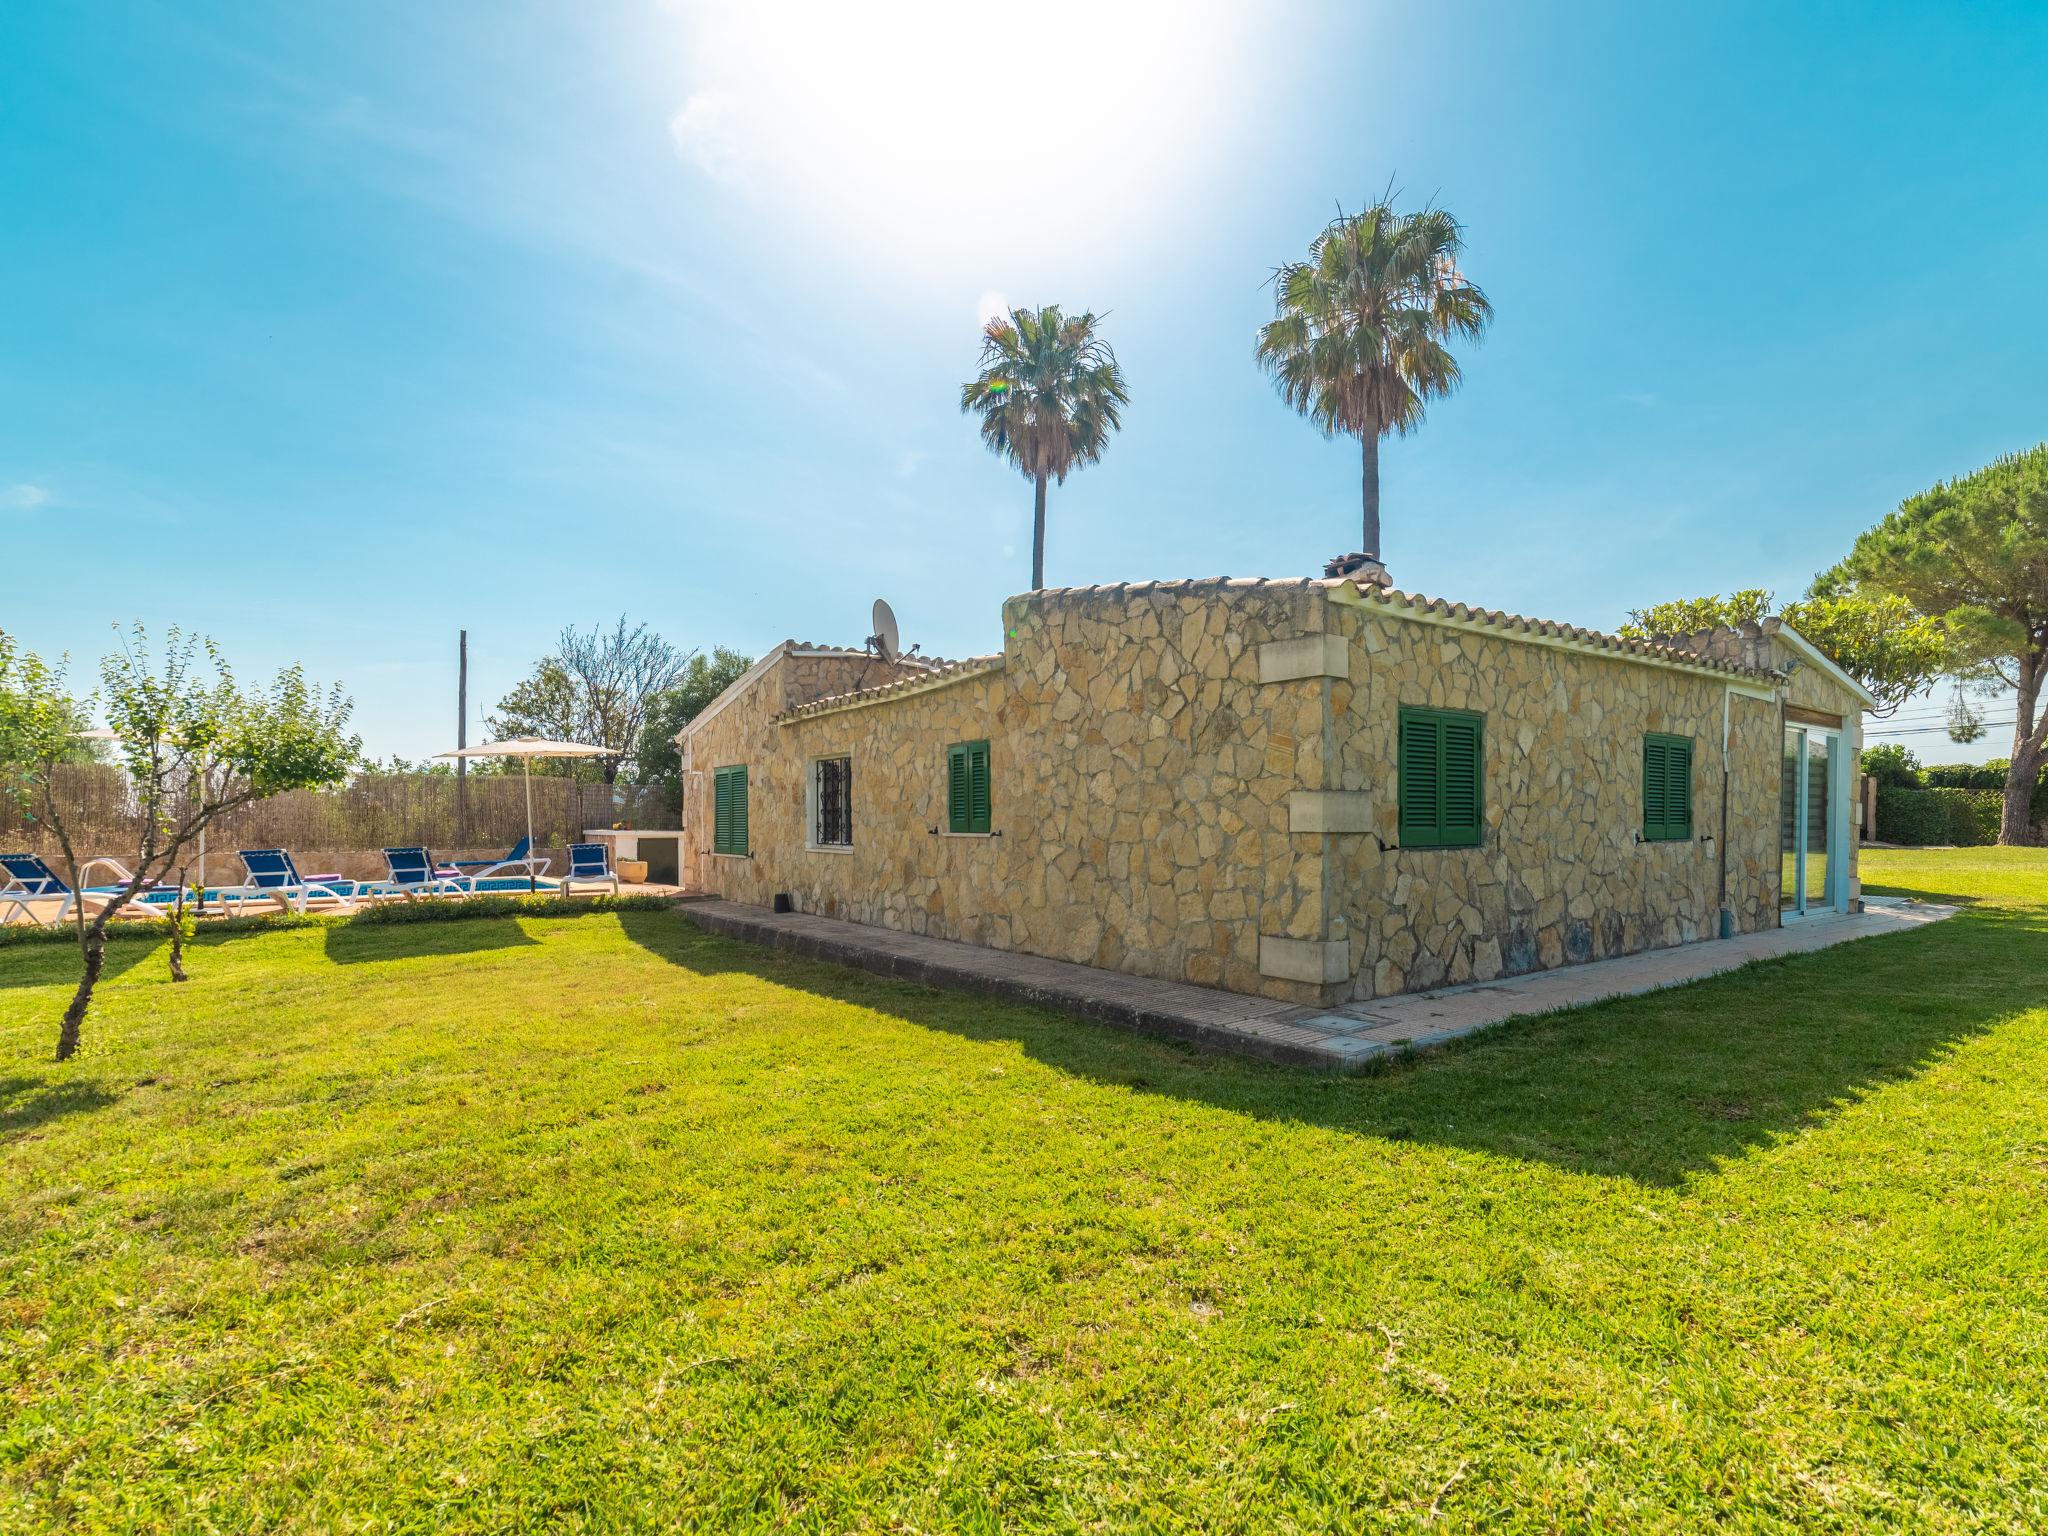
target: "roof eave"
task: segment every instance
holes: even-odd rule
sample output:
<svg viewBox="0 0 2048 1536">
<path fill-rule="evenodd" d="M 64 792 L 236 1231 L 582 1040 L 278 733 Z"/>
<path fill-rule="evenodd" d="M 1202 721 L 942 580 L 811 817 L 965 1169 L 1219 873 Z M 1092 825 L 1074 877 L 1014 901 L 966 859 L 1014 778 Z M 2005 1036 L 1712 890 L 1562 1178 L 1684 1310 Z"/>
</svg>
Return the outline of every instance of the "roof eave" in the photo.
<svg viewBox="0 0 2048 1536">
<path fill-rule="evenodd" d="M 1724 682 L 1751 681 L 1778 684 L 1783 678 L 1777 673 L 1551 621 L 1533 619 L 1496 610 L 1474 609 L 1466 604 L 1357 583 L 1350 578 L 1334 578 L 1319 584 L 1328 587 L 1331 601 L 1343 606 L 1371 607 L 1397 618 L 1506 640 L 1700 676 Z"/>
<path fill-rule="evenodd" d="M 773 717 L 773 724 L 788 725 L 803 720 L 896 701 L 934 691 L 970 679 L 989 675 L 1003 670 L 1005 658 L 999 654 L 989 657 L 969 658 L 925 677 L 900 679 L 873 687 L 811 701 L 784 711 Z"/>
<path fill-rule="evenodd" d="M 1881 708 L 1881 703 L 1866 685 L 1849 673 L 1815 644 L 1782 619 L 1775 619 L 1769 632 L 1787 641 L 1805 659 L 1811 662 L 1857 696 L 1867 711 Z"/>
</svg>

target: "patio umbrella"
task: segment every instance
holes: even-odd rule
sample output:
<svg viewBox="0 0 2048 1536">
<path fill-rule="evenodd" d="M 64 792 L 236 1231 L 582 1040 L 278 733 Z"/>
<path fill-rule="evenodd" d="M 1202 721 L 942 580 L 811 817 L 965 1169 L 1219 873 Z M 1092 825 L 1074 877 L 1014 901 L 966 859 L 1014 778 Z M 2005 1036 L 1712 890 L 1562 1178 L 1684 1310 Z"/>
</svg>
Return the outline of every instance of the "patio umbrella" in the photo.
<svg viewBox="0 0 2048 1536">
<path fill-rule="evenodd" d="M 439 753 L 439 758 L 456 759 L 517 757 L 523 761 L 528 843 L 533 844 L 533 829 L 531 786 L 531 762 L 532 758 L 611 756 L 621 755 L 619 750 L 601 746 L 534 738 L 515 738 Z M 536 884 L 531 865 L 529 865 L 529 892 L 533 892 Z"/>
</svg>

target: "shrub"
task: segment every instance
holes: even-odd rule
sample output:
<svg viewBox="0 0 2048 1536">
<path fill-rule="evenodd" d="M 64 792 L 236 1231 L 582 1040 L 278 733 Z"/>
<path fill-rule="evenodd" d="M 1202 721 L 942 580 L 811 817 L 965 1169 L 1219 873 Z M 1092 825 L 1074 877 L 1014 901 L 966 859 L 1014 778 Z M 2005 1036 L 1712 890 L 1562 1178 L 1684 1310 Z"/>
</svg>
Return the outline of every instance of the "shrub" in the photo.
<svg viewBox="0 0 2048 1536">
<path fill-rule="evenodd" d="M 1928 768 L 1924 773 L 1928 787 L 1943 787 L 2003 793 L 2010 766 L 2009 759 L 1994 759 L 1980 765 L 1941 765 Z M 2036 822 L 2048 821 L 2048 765 L 2044 765 L 2030 795 L 2030 818 Z"/>
<path fill-rule="evenodd" d="M 1906 789 L 1923 787 L 1922 773 L 1916 758 L 1909 748 L 1897 743 L 1887 743 L 1865 748 L 1861 755 L 1862 772 L 1876 779 L 1881 789 L 1888 787 Z"/>
<path fill-rule="evenodd" d="M 352 923 L 386 925 L 516 916 L 541 917 L 574 916 L 594 912 L 657 910 L 674 905 L 674 897 L 655 894 L 583 897 L 540 895 L 486 895 L 464 898 L 426 898 L 369 905 L 352 914 L 276 912 L 209 919 L 196 923 L 195 940 Z M 0 949 L 35 944 L 76 944 L 76 933 L 70 921 L 51 927 L 20 924 L 0 925 Z M 161 941 L 169 935 L 169 915 L 127 918 L 108 927 L 106 938 L 111 943 L 129 940 Z"/>
<path fill-rule="evenodd" d="M 327 925 L 336 919 L 315 913 L 274 912 L 262 914 L 209 919 L 195 924 L 195 937 L 231 936 Z M 163 941 L 170 933 L 170 914 L 151 907 L 149 916 L 134 915 L 109 924 L 105 937 L 109 944 L 128 940 Z M 53 926 L 14 924 L 0 927 L 0 948 L 52 943 L 77 945 L 76 931 L 69 919 Z"/>
<path fill-rule="evenodd" d="M 367 907 L 348 918 L 349 922 L 367 925 L 390 925 L 498 917 L 526 916 L 533 917 L 572 916 L 595 912 L 660 910 L 674 905 L 674 897 L 655 894 L 581 897 L 546 894 L 504 895 L 488 894 L 462 898 L 431 898 L 384 902 Z"/>
<path fill-rule="evenodd" d="M 2003 790 L 2008 764 L 2002 760 L 1982 764 L 1960 764 L 1930 765 L 1923 770 L 1923 781 L 1926 787 L 1974 790 Z"/>
</svg>

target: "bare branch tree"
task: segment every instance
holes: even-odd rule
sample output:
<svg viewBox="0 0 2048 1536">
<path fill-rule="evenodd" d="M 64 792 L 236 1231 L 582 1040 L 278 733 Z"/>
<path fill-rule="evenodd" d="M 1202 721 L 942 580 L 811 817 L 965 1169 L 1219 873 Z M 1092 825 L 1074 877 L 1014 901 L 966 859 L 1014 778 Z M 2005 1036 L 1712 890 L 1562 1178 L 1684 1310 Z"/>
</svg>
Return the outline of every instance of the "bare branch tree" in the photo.
<svg viewBox="0 0 2048 1536">
<path fill-rule="evenodd" d="M 630 760 L 655 699 L 679 684 L 696 652 L 673 645 L 643 623 L 629 627 L 623 614 L 610 629 L 598 625 L 586 632 L 569 625 L 558 638 L 556 653 L 540 661 L 533 675 L 507 694 L 487 722 L 496 736 L 532 735 L 568 739 L 614 748 L 619 755 L 601 760 L 600 771 L 607 786 L 615 781 L 621 764 Z"/>
</svg>

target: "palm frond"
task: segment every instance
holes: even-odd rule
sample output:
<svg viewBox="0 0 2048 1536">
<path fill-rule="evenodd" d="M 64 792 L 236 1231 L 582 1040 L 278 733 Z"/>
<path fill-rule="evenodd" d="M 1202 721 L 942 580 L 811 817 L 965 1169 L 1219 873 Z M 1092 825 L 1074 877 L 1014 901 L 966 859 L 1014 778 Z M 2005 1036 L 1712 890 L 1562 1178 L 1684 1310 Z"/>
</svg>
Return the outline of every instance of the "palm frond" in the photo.
<svg viewBox="0 0 2048 1536">
<path fill-rule="evenodd" d="M 1428 401 L 1454 391 L 1462 375 L 1444 341 L 1480 339 L 1493 314 L 1489 300 L 1457 267 L 1464 230 L 1450 213 L 1432 204 L 1405 216 L 1391 206 L 1391 192 L 1353 215 L 1342 212 L 1312 241 L 1306 261 L 1284 263 L 1272 273 L 1276 317 L 1260 329 L 1254 354 L 1284 400 L 1327 434 L 1407 433 L 1420 424 Z"/>
<path fill-rule="evenodd" d="M 1121 410 L 1130 396 L 1113 350 L 1098 331 L 1100 317 L 1089 311 L 1067 316 L 1058 305 L 1016 309 L 985 326 L 978 375 L 961 386 L 961 410 L 979 416 L 982 441 L 1029 479 L 1044 475 L 1062 481 L 1072 468 L 1098 462 L 1121 423 Z"/>
</svg>

